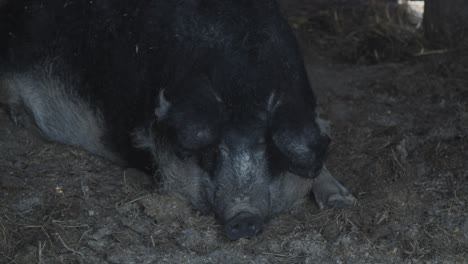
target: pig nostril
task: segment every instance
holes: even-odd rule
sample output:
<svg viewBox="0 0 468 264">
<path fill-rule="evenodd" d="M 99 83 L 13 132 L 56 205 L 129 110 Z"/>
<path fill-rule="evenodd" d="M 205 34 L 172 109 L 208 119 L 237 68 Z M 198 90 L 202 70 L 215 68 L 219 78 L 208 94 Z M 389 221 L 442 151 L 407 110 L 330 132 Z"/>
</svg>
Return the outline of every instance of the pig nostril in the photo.
<svg viewBox="0 0 468 264">
<path fill-rule="evenodd" d="M 249 213 L 240 213 L 226 222 L 224 229 L 227 237 L 232 240 L 236 240 L 242 238 L 250 238 L 256 235 L 261 232 L 263 222 L 262 218 L 256 215 Z"/>
<path fill-rule="evenodd" d="M 239 224 L 234 224 L 232 227 L 232 231 L 235 231 L 236 232 L 240 230 L 241 229 L 241 225 Z"/>
</svg>

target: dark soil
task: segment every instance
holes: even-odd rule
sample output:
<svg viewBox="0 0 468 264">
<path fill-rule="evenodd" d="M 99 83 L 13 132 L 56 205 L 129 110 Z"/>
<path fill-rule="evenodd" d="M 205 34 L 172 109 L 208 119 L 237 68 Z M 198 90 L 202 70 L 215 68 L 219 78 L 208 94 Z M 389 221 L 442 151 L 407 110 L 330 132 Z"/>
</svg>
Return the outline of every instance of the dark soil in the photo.
<svg viewBox="0 0 468 264">
<path fill-rule="evenodd" d="M 358 198 L 358 204 L 352 209 L 320 211 L 312 200 L 299 209 L 280 216 L 269 223 L 262 234 L 254 239 L 232 242 L 225 239 L 213 217 L 193 211 L 187 202 L 172 195 L 158 192 L 149 176 L 132 169 L 123 169 L 78 149 L 43 141 L 29 129 L 15 127 L 0 107 L 0 263 L 468 263 L 468 63 L 468 52 L 460 50 L 433 55 L 400 57 L 394 62 L 390 59 L 378 62 L 341 60 L 324 45 L 316 45 L 313 27 L 298 27 L 297 32 L 301 41 L 311 82 L 318 98 L 321 115 L 330 121 L 332 142 L 327 168 Z M 290 20 L 306 18 L 316 10 L 307 10 L 291 1 L 285 10 Z"/>
</svg>

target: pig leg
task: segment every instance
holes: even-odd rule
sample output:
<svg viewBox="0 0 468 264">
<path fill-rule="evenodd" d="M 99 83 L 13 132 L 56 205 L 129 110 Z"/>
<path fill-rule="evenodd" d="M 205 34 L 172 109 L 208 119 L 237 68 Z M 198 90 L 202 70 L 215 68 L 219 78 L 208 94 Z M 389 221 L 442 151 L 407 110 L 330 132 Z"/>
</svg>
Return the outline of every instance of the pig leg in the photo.
<svg viewBox="0 0 468 264">
<path fill-rule="evenodd" d="M 325 166 L 324 166 L 319 176 L 314 179 L 312 190 L 317 203 L 320 209 L 329 208 L 343 208 L 350 207 L 354 205 L 356 201 L 355 197 L 341 184 L 334 178 Z"/>
<path fill-rule="evenodd" d="M 19 95 L 13 81 L 5 78 L 0 81 L 0 102 L 6 106 L 7 113 L 14 124 L 19 127 L 30 128 L 34 128 L 32 119 L 25 107 L 20 96 Z"/>
</svg>

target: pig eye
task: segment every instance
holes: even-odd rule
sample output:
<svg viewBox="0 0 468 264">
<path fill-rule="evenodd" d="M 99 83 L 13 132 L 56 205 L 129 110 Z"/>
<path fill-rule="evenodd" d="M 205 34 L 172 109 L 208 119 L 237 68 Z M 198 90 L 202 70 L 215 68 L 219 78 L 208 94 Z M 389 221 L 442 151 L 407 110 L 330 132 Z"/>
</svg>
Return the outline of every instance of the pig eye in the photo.
<svg viewBox="0 0 468 264">
<path fill-rule="evenodd" d="M 188 149 L 185 148 L 179 145 L 177 145 L 174 149 L 174 151 L 177 157 L 182 160 L 185 160 L 195 155 L 195 151 Z"/>
<path fill-rule="evenodd" d="M 188 106 L 181 106 L 177 107 L 173 106 L 173 111 L 169 113 L 165 121 L 163 121 L 172 132 L 170 136 L 182 147 L 189 150 L 198 150 L 209 146 L 215 143 L 219 139 L 220 119 L 218 115 L 217 110 L 209 111 L 211 108 L 207 109 L 203 109 L 203 111 L 196 109 L 195 110 Z"/>
<path fill-rule="evenodd" d="M 208 126 L 197 124 L 198 125 L 188 124 L 178 128 L 176 134 L 178 143 L 184 148 L 190 150 L 196 150 L 204 148 L 212 144 L 216 141 L 217 136 L 217 132 L 215 128 Z"/>
</svg>

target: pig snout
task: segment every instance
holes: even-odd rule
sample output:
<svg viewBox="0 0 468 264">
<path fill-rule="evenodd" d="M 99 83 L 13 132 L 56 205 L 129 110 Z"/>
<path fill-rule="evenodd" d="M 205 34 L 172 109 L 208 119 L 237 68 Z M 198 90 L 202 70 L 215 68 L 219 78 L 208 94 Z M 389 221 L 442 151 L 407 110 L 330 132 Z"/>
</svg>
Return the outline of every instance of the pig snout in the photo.
<svg viewBox="0 0 468 264">
<path fill-rule="evenodd" d="M 234 199 L 236 202 L 229 204 L 223 213 L 221 220 L 223 226 L 223 230 L 226 237 L 231 240 L 237 240 L 241 238 L 252 238 L 259 234 L 263 231 L 263 226 L 266 220 L 265 216 L 268 214 L 269 206 L 266 201 L 270 198 L 268 194 L 259 190 L 256 192 L 258 196 L 241 199 Z"/>
<path fill-rule="evenodd" d="M 262 230 L 263 224 L 263 220 L 260 215 L 254 214 L 247 212 L 241 212 L 236 215 L 227 221 L 224 226 L 224 232 L 227 238 L 231 240 L 237 240 L 241 238 L 251 238 L 259 234 Z"/>
</svg>

